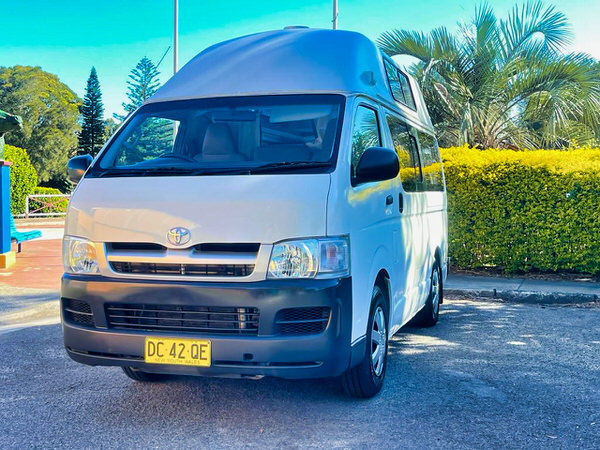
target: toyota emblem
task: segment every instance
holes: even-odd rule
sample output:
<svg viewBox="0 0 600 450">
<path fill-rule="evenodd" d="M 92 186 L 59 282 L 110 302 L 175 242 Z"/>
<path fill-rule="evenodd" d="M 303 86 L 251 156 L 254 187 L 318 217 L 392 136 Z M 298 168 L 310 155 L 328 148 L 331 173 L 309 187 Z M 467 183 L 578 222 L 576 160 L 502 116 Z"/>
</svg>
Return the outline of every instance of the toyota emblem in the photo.
<svg viewBox="0 0 600 450">
<path fill-rule="evenodd" d="M 167 234 L 167 238 L 168 242 L 174 245 L 178 246 L 187 244 L 191 240 L 191 235 L 190 231 L 186 228 L 180 227 L 171 228 Z"/>
</svg>

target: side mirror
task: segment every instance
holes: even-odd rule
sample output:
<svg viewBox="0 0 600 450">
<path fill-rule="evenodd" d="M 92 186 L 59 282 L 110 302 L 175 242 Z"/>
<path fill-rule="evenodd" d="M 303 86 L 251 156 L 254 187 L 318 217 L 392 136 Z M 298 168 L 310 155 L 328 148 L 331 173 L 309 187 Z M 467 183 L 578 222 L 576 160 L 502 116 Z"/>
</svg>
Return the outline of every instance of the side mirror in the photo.
<svg viewBox="0 0 600 450">
<path fill-rule="evenodd" d="M 73 183 L 73 184 L 77 184 L 83 176 L 86 171 L 91 164 L 93 160 L 92 155 L 83 155 L 71 158 L 68 162 L 67 167 L 67 173 L 69 181 Z"/>
<path fill-rule="evenodd" d="M 390 149 L 381 147 L 371 147 L 366 149 L 359 160 L 356 170 L 356 175 L 354 179 L 354 184 L 377 181 L 381 181 L 395 178 L 398 174 L 400 169 L 399 160 L 396 152 Z"/>
</svg>

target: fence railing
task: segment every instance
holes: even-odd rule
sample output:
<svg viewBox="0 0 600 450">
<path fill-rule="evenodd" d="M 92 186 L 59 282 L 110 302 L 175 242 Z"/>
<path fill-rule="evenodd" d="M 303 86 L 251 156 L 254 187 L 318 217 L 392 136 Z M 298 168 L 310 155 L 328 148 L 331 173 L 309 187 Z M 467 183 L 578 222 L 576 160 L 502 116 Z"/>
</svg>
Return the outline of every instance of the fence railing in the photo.
<svg viewBox="0 0 600 450">
<path fill-rule="evenodd" d="M 33 217 L 57 217 L 66 215 L 66 207 L 71 194 L 33 194 L 26 197 L 26 205 L 24 217 L 26 218 Z"/>
</svg>

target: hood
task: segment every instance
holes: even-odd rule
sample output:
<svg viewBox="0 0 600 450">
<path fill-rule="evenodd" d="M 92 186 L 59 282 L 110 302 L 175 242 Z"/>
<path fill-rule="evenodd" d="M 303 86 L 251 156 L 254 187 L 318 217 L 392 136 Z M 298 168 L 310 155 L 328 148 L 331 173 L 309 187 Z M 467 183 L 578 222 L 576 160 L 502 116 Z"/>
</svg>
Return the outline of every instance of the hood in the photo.
<svg viewBox="0 0 600 450">
<path fill-rule="evenodd" d="M 167 232 L 174 227 L 184 227 L 190 231 L 191 239 L 187 246 L 203 243 L 274 243 L 283 239 L 326 235 L 326 211 L 330 180 L 330 174 L 273 174 L 267 175 L 254 175 L 170 177 L 84 178 L 71 198 L 65 231 L 67 235 L 84 237 L 96 242 L 131 242 L 154 243 L 174 248 L 167 240 Z"/>
</svg>

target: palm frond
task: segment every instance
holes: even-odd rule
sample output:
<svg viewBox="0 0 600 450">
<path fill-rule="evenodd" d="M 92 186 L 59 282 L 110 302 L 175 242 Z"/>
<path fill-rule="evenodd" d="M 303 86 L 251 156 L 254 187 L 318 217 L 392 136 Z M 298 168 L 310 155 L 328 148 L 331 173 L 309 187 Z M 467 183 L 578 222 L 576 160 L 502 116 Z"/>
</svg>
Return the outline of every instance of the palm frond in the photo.
<svg viewBox="0 0 600 450">
<path fill-rule="evenodd" d="M 520 6 L 516 5 L 509 14 L 508 19 L 500 21 L 499 28 L 505 44 L 504 53 L 506 60 L 540 47 L 547 52 L 557 53 L 564 49 L 571 41 L 573 35 L 565 15 L 555 10 L 553 6 L 545 7 L 541 0 L 530 0 Z"/>
<path fill-rule="evenodd" d="M 420 61 L 409 68 L 419 81 L 440 141 L 446 145 L 466 143 L 478 147 L 492 146 L 513 148 L 538 145 L 567 146 L 572 138 L 582 142 L 600 141 L 600 63 L 586 54 L 561 54 L 562 50 L 573 36 L 564 15 L 536 0 L 515 7 L 504 21 L 497 19 L 492 8 L 485 2 L 476 8 L 472 21 L 460 27 L 458 35 L 453 35 L 445 28 L 437 28 L 428 34 L 416 31 L 394 30 L 382 34 L 377 43 L 390 55 L 411 55 Z"/>
<path fill-rule="evenodd" d="M 393 30 L 388 32 L 384 32 L 377 41 L 377 43 L 385 53 L 391 56 L 398 55 L 410 55 L 426 63 L 433 58 L 433 46 L 429 37 L 425 34 L 421 32 L 401 30 Z"/>
</svg>

